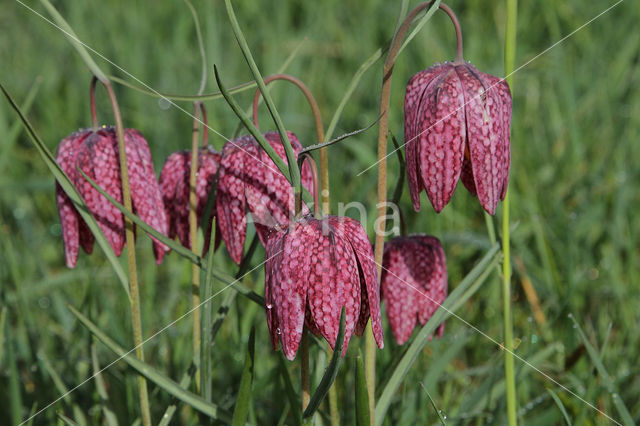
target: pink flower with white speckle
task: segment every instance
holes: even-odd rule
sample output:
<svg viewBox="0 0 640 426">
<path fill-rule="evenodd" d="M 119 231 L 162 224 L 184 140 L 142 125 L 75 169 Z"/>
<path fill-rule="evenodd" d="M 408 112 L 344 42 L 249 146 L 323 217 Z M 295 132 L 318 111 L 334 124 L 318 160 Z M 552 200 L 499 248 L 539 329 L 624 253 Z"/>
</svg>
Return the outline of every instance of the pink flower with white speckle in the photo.
<svg viewBox="0 0 640 426">
<path fill-rule="evenodd" d="M 191 249 L 189 226 L 189 187 L 191 160 L 191 154 L 189 150 L 174 152 L 168 157 L 161 172 L 159 181 L 165 208 L 169 223 L 168 237 L 173 238 L 177 235 L 182 245 Z M 200 222 L 210 195 L 218 171 L 220 160 L 220 154 L 208 145 L 198 151 L 198 168 L 196 182 L 196 188 L 197 206 L 196 210 L 198 225 Z M 209 223 L 203 248 L 203 256 L 208 252 L 211 233 L 211 224 Z M 216 226 L 217 230 L 216 235 L 215 247 L 219 246 L 220 238 L 219 226 Z M 215 216 L 215 207 L 210 215 Z"/>
<path fill-rule="evenodd" d="M 384 246 L 383 265 L 381 284 L 381 293 L 386 305 L 386 310 L 392 331 L 398 344 L 402 345 L 409 339 L 417 321 L 424 326 L 447 296 L 447 277 L 445 253 L 440 242 L 437 238 L 425 235 L 413 235 L 405 237 L 396 237 L 386 242 Z M 437 335 L 441 337 L 445 324 L 441 324 Z"/>
<path fill-rule="evenodd" d="M 291 223 L 285 230 L 275 228 L 270 234 L 266 248 L 265 285 L 265 297 L 268 324 L 274 349 L 281 342 L 285 356 L 290 360 L 294 360 L 301 338 L 304 325 L 315 334 L 322 335 L 333 348 L 339 332 L 341 311 L 344 305 L 346 313 L 346 324 L 343 351 L 344 356 L 349 340 L 353 334 L 361 335 L 368 320 L 371 316 L 374 337 L 379 347 L 383 347 L 377 274 L 372 248 L 367 236 L 360 223 L 347 217 L 327 216 L 321 219 L 316 219 L 310 215 Z"/>
<path fill-rule="evenodd" d="M 124 215 L 103 196 L 76 170 L 76 165 L 116 200 L 122 204 L 122 194 L 117 137 L 114 127 L 104 127 L 95 131 L 88 129 L 79 131 L 62 140 L 58 147 L 56 160 L 75 186 L 100 227 L 116 255 L 120 255 L 125 242 Z M 167 221 L 147 142 L 136 129 L 124 129 L 124 135 L 133 211 L 144 221 L 163 234 L 167 235 Z M 75 267 L 80 245 L 88 253 L 92 252 L 94 238 L 91 232 L 60 185 L 56 182 L 56 199 L 61 222 L 66 263 L 69 268 Z M 154 252 L 157 263 L 161 263 L 165 252 L 168 248 L 154 239 Z"/>
<path fill-rule="evenodd" d="M 272 227 L 287 225 L 293 215 L 294 207 L 294 195 L 291 186 L 266 153 L 252 136 L 247 135 L 223 145 L 216 197 L 217 221 L 224 241 L 231 257 L 236 263 L 240 263 L 246 238 L 247 210 L 251 212 L 253 221 L 262 244 L 265 245 L 269 231 Z M 286 161 L 286 157 L 279 133 L 275 132 L 268 132 L 264 136 L 280 157 Z M 313 182 L 310 166 L 305 163 L 301 170 L 302 185 L 313 195 Z M 302 145 L 293 133 L 287 132 L 296 156 L 302 149 Z M 309 212 L 303 204 L 303 215 Z"/>
<path fill-rule="evenodd" d="M 407 173 L 412 202 L 416 212 L 420 209 L 419 191 L 425 190 L 436 212 L 440 212 L 450 200 L 460 178 L 472 194 L 477 195 L 484 209 L 490 214 L 494 214 L 499 200 L 504 199 L 509 177 L 510 155 L 511 96 L 508 84 L 502 79 L 479 71 L 470 64 L 462 61 L 452 63 L 438 64 L 414 75 L 408 83 L 405 98 L 405 130 Z"/>
</svg>

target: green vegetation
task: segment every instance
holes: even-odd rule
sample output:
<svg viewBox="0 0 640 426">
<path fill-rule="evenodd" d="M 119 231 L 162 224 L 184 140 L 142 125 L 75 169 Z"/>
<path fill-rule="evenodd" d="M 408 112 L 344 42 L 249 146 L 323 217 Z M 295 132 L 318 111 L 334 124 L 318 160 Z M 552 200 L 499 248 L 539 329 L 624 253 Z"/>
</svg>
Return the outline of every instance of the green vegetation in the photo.
<svg viewBox="0 0 640 426">
<path fill-rule="evenodd" d="M 635 140 L 640 133 L 640 40 L 638 6 L 625 1 L 544 54 L 536 56 L 615 3 L 568 2 L 520 2 L 514 86 L 510 196 L 513 313 L 518 420 L 527 424 L 599 424 L 640 422 L 640 255 L 640 145 Z M 174 424 L 204 423 L 213 409 L 188 379 L 193 359 L 191 305 L 191 262 L 173 252 L 156 267 L 149 237 L 138 231 L 137 251 L 143 337 L 155 336 L 144 345 L 146 367 L 121 359 L 77 320 L 84 317 L 122 351 L 133 348 L 128 298 L 114 269 L 98 246 L 90 257 L 81 251 L 76 269 L 65 268 L 53 178 L 7 101 L 0 102 L 0 406 L 0 424 L 17 424 L 56 401 L 32 420 L 33 424 L 130 424 L 140 418 L 137 371 L 146 371 L 153 424 L 171 411 Z M 442 240 L 447 256 L 450 292 L 462 282 L 471 286 L 466 300 L 447 321 L 444 336 L 420 346 L 427 335 L 416 330 L 406 346 L 396 346 L 385 318 L 385 349 L 377 352 L 377 399 L 383 394 L 397 364 L 416 356 L 394 394 L 384 395 L 388 409 L 383 424 L 502 424 L 506 422 L 501 285 L 497 256 L 482 286 L 462 280 L 492 248 L 480 204 L 460 185 L 450 205 L 436 215 L 423 197 L 422 212 L 414 213 L 406 187 L 400 202 L 408 231 L 433 234 Z M 323 0 L 312 2 L 234 2 L 235 13 L 263 77 L 276 72 L 298 47 L 286 71 L 304 81 L 316 96 L 326 127 L 360 66 L 391 39 L 401 10 L 400 2 Z M 201 63 L 192 15 L 184 2 L 81 1 L 57 1 L 55 5 L 83 42 L 109 60 L 93 56 L 103 70 L 139 87 L 143 83 L 162 93 L 196 94 L 200 85 Z M 263 309 L 247 297 L 235 298 L 221 279 L 212 278 L 214 328 L 211 399 L 221 420 L 265 424 L 294 424 L 300 419 L 298 361 L 291 363 L 272 350 Z M 9 91 L 51 153 L 72 130 L 92 126 L 89 108 L 90 71 L 61 32 L 17 1 L 4 3 L 0 20 L 0 83 Z M 113 82 L 125 126 L 139 129 L 149 142 L 157 174 L 169 153 L 190 147 L 193 105 L 187 101 L 168 102 Z M 357 176 L 376 161 L 376 129 L 372 129 L 329 147 L 331 210 L 336 214 L 339 202 L 359 201 L 368 207 L 366 230 L 373 235 L 377 176 L 375 167 Z M 402 144 L 404 86 L 414 72 L 455 57 L 455 39 L 447 17 L 437 11 L 399 56 L 394 70 L 389 129 Z M 452 2 L 464 35 L 465 58 L 487 74 L 504 75 L 505 1 Z M 222 1 L 193 1 L 201 25 L 209 71 L 205 93 L 217 92 L 213 64 L 228 88 L 253 80 L 232 30 Z M 330 138 L 364 127 L 378 119 L 382 59 L 362 75 Z M 268 86 L 283 122 L 307 146 L 316 143 L 314 122 L 305 98 L 287 83 Z M 355 360 L 364 349 L 364 339 L 353 338 L 334 382 L 342 424 L 356 423 L 356 398 L 362 399 Z M 237 117 L 221 97 L 205 102 L 211 129 L 208 141 L 218 149 L 239 130 Z M 263 249 L 259 244 L 241 288 L 247 295 L 264 294 Z M 332 356 L 311 338 L 311 389 L 315 391 Z M 99 123 L 112 124 L 113 117 L 105 90 L 97 87 Z M 216 268 L 233 277 L 238 269 L 221 247 L 212 261 Z M 394 155 L 389 157 L 389 197 L 393 192 L 400 169 Z M 260 129 L 275 129 L 265 105 L 260 106 Z M 232 95 L 244 109 L 250 107 L 253 89 Z M 328 397 L 320 404 L 316 418 L 329 419 Z M 48 19 L 47 11 L 37 2 L 24 3 Z M 500 231 L 500 207 L 493 222 Z M 126 255 L 116 261 L 127 271 Z M 255 327 L 255 353 L 249 340 Z"/>
</svg>

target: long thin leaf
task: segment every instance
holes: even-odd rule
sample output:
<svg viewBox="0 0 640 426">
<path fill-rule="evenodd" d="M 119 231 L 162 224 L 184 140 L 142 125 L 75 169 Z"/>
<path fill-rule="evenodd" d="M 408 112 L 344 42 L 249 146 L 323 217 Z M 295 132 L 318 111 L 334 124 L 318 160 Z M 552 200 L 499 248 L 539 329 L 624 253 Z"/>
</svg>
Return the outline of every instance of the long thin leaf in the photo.
<svg viewBox="0 0 640 426">
<path fill-rule="evenodd" d="M 456 288 L 442 304 L 427 323 L 423 326 L 414 340 L 405 352 L 390 378 L 384 387 L 381 395 L 376 405 L 375 412 L 376 425 L 380 426 L 385 417 L 386 412 L 396 391 L 431 335 L 440 324 L 451 315 L 474 294 L 489 274 L 491 269 L 499 260 L 498 252 L 500 246 L 494 245 L 485 255 L 475 267 L 470 271 Z"/>
<path fill-rule="evenodd" d="M 231 0 L 225 0 L 225 5 L 227 12 L 235 37 L 261 93 L 265 103 L 270 113 L 280 135 L 285 151 L 290 174 L 289 175 L 289 180 L 296 191 L 301 187 L 300 182 L 301 176 L 296 160 L 296 156 L 294 152 L 285 127 L 279 114 L 272 98 L 267 90 L 261 74 L 253 57 L 250 50 L 243 33 L 236 18 L 235 13 L 231 4 Z M 269 155 L 271 159 L 275 161 L 273 155 Z"/>
<path fill-rule="evenodd" d="M 556 404 L 562 413 L 568 426 L 572 426 L 572 422 L 567 411 L 562 402 L 555 392 L 551 389 L 547 388 L 548 393 L 549 393 Z"/>
<path fill-rule="evenodd" d="M 435 402 L 431 396 L 427 389 L 421 381 L 420 384 L 423 389 L 427 395 L 433 408 L 437 415 L 442 425 L 446 425 L 445 417 L 442 411 L 443 410 L 438 409 L 438 408 Z"/>
<path fill-rule="evenodd" d="M 333 355 L 323 377 L 311 398 L 310 401 L 303 414 L 303 418 L 307 418 L 311 417 L 322 401 L 327 394 L 335 379 L 342 361 L 342 354 L 344 339 L 346 319 L 346 314 L 344 306 L 341 313 L 339 333 L 338 334 Z"/>
<path fill-rule="evenodd" d="M 356 422 L 356 426 L 370 426 L 371 421 L 370 416 L 368 392 L 364 368 L 364 364 L 360 353 L 355 359 L 355 400 Z"/>
<path fill-rule="evenodd" d="M 218 407 L 213 403 L 207 401 L 199 396 L 184 389 L 177 383 L 164 375 L 148 364 L 136 358 L 132 349 L 128 351 L 123 348 L 105 334 L 90 320 L 72 306 L 67 304 L 69 309 L 77 318 L 91 333 L 131 367 L 146 378 L 173 396 L 197 410 L 209 416 L 214 419 L 219 419 L 228 423 L 231 419 L 230 414 Z"/>
<path fill-rule="evenodd" d="M 128 278 L 103 233 L 73 184 L 55 160 L 53 156 L 17 105 L 1 83 L 0 88 L 7 99 L 11 106 L 18 115 L 30 138 L 43 160 L 70 199 L 85 222 L 93 234 L 98 245 L 103 251 L 107 259 L 111 265 L 119 279 L 130 300 Z"/>
<path fill-rule="evenodd" d="M 126 87 L 147 95 L 158 98 L 176 101 L 200 101 L 200 102 L 224 98 L 221 91 L 198 95 L 168 94 L 138 86 L 116 76 L 110 75 L 107 77 L 112 81 Z M 278 74 L 284 73 L 295 57 L 296 57 L 306 40 L 305 38 L 298 44 L 276 72 Z M 258 84 L 254 81 L 250 81 L 233 87 L 228 89 L 229 94 L 235 94 L 256 88 Z"/>
<path fill-rule="evenodd" d="M 278 361 L 279 361 L 278 365 L 280 372 L 280 374 L 284 382 L 285 390 L 294 419 L 296 425 L 298 426 L 302 425 L 302 414 L 299 404 L 299 398 L 292 384 L 291 379 L 288 371 L 284 357 L 281 352 Z"/>
<path fill-rule="evenodd" d="M 251 394 L 251 388 L 253 381 L 253 376 L 255 357 L 255 327 L 252 327 L 250 334 L 244 363 L 243 372 L 241 378 L 232 421 L 232 426 L 240 426 L 244 425 L 249 411 Z"/>
<path fill-rule="evenodd" d="M 617 391 L 613 380 L 607 371 L 600 357 L 598 352 L 591 343 L 575 318 L 572 314 L 569 314 L 569 318 L 573 321 L 574 325 L 578 332 L 586 348 L 588 353 L 592 360 L 609 393 L 618 412 L 622 416 L 622 422 L 625 426 L 636 425 L 632 417 L 619 394 Z"/>
<path fill-rule="evenodd" d="M 179 255 L 187 259 L 198 266 L 203 270 L 207 271 L 207 267 L 204 263 L 204 259 L 174 240 L 156 230 L 133 213 L 129 211 L 120 203 L 113 198 L 102 188 L 79 168 L 77 168 L 84 178 L 102 195 L 112 204 L 133 222 L 143 230 L 174 251 Z M 217 279 L 231 286 L 237 291 L 262 306 L 264 306 L 264 298 L 253 291 L 245 287 L 236 279 L 222 271 L 216 268 L 211 268 L 210 273 Z"/>
<path fill-rule="evenodd" d="M 72 28 L 51 3 L 47 0 L 41 0 L 41 2 L 45 7 L 57 25 L 62 31 L 81 57 L 94 76 L 103 82 L 107 81 L 107 77 L 93 59 Z"/>
<path fill-rule="evenodd" d="M 101 405 L 104 416 L 104 419 L 107 426 L 117 426 L 118 424 L 117 418 L 110 406 L 109 399 L 104 380 L 102 376 L 97 354 L 95 343 L 91 343 L 91 358 L 93 371 L 94 373 L 96 388 L 101 401 Z"/>
<path fill-rule="evenodd" d="M 192 380 L 195 375 L 197 368 L 198 368 L 194 361 L 190 365 L 188 370 L 184 373 L 178 385 L 184 389 L 187 389 Z M 171 420 L 177 409 L 177 404 L 179 400 L 175 398 L 174 402 L 166 408 L 165 412 L 157 426 L 167 426 L 170 424 Z"/>
</svg>

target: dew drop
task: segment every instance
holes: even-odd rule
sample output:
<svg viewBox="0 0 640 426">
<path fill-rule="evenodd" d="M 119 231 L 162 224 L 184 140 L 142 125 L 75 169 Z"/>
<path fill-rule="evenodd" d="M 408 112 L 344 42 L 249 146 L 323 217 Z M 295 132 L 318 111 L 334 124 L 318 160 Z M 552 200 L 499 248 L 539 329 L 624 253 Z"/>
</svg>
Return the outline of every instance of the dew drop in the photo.
<svg viewBox="0 0 640 426">
<path fill-rule="evenodd" d="M 273 308 L 273 305 L 271 304 L 267 304 L 266 307 L 269 311 L 270 310 Z"/>
<path fill-rule="evenodd" d="M 282 334 L 282 332 L 280 328 L 278 327 L 276 331 L 276 332 L 278 335 Z"/>
<path fill-rule="evenodd" d="M 442 411 L 444 410 L 439 410 L 439 413 L 443 420 L 446 420 L 447 419 L 447 415 Z"/>
</svg>

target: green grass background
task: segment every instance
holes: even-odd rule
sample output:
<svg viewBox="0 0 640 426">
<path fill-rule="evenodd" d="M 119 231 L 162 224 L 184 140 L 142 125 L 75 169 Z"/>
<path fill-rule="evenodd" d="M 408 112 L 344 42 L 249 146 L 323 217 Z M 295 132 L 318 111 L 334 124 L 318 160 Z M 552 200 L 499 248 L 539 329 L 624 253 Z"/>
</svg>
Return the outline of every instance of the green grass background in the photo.
<svg viewBox="0 0 640 426">
<path fill-rule="evenodd" d="M 520 2 L 516 66 L 530 62 L 514 75 L 511 179 L 514 328 L 519 344 L 515 353 L 617 420 L 612 394 L 596 371 L 567 315 L 572 312 L 600 353 L 619 394 L 636 421 L 640 421 L 639 323 L 640 319 L 640 190 L 640 96 L 637 90 L 640 79 L 640 8 L 633 1 L 624 2 L 546 53 L 536 56 L 612 4 L 571 1 Z M 91 375 L 90 336 L 66 308 L 66 302 L 76 306 L 123 346 L 132 347 L 130 316 L 121 286 L 98 248 L 92 256 L 81 254 L 75 270 L 65 268 L 53 179 L 4 100 L 0 104 L 0 388 L 0 424 L 10 424 L 42 408 Z M 287 71 L 305 81 L 317 97 L 326 126 L 358 66 L 392 36 L 401 2 L 328 0 L 315 2 L 235 2 L 236 13 L 263 75 L 275 72 L 294 49 L 307 39 Z M 192 16 L 182 1 L 56 1 L 56 5 L 85 43 L 156 90 L 172 93 L 193 93 L 198 89 L 201 68 Z M 20 104 L 33 92 L 36 97 L 27 115 L 52 152 L 68 133 L 90 125 L 88 90 L 91 75 L 60 31 L 15 1 L 5 1 L 0 16 L 0 80 Z M 505 405 L 502 356 L 499 347 L 459 320 L 449 319 L 443 339 L 430 341 L 408 375 L 388 413 L 387 424 L 437 423 L 421 381 L 453 424 L 491 424 L 504 422 Z M 270 348 L 264 312 L 243 298 L 237 300 L 213 347 L 214 401 L 224 407 L 233 407 L 250 327 L 256 325 L 258 359 L 249 421 L 264 424 L 287 422 L 288 403 L 277 370 L 277 356 Z M 423 210 L 414 213 L 406 189 L 401 204 L 410 231 L 437 235 L 444 243 L 451 286 L 455 286 L 489 246 L 481 206 L 461 187 L 441 214 L 435 214 L 422 195 Z M 148 237 L 139 235 L 138 248 L 144 334 L 149 336 L 190 309 L 189 263 L 173 254 L 156 268 Z M 138 128 L 149 141 L 157 173 L 169 153 L 190 146 L 191 117 L 151 97 L 117 85 L 116 90 L 126 126 Z M 375 207 L 376 170 L 355 176 L 376 160 L 376 129 L 330 148 L 332 203 L 358 201 L 368 206 L 367 228 L 371 236 Z M 500 1 L 457 1 L 450 3 L 461 21 L 466 59 L 485 72 L 503 76 L 504 4 Z M 404 86 L 413 73 L 454 57 L 456 40 L 445 14 L 437 13 L 398 59 L 392 88 L 390 130 L 402 140 Z M 519 418 L 527 424 L 561 424 L 565 417 L 547 389 L 555 391 L 574 424 L 608 424 L 609 420 L 516 359 Z M 222 2 L 194 0 L 203 31 L 209 70 L 207 92 L 218 90 L 211 69 L 215 62 L 228 87 L 252 78 L 235 41 Z M 147 361 L 178 381 L 191 360 L 191 319 L 187 317 L 145 345 Z M 465 320 L 500 343 L 503 334 L 499 276 L 495 274 L 458 313 Z M 377 118 L 382 64 L 378 62 L 363 78 L 343 114 L 335 135 L 365 126 Z M 53 424 L 59 411 L 80 423 L 99 424 L 102 416 L 95 383 L 90 381 L 32 420 L 34 424 Z M 131 424 L 138 416 L 136 376 L 120 361 L 104 372 L 111 404 L 121 424 Z M 285 123 L 306 145 L 316 142 L 313 121 L 303 97 L 286 83 L 275 84 L 272 93 Z M 345 425 L 353 422 L 353 361 L 360 340 L 355 339 L 338 379 L 341 415 Z M 211 128 L 230 138 L 239 123 L 223 100 L 206 102 Z M 394 359 L 403 349 L 395 344 L 385 321 L 385 350 L 378 353 L 379 384 L 383 383 Z M 532 282 L 548 322 L 544 326 L 535 321 L 522 287 L 523 278 Z M 172 399 L 151 384 L 152 416 L 157 420 Z M 98 89 L 99 121 L 113 122 L 104 90 Z M 173 421 L 190 425 L 199 421 L 195 412 L 182 406 Z M 257 270 L 244 283 L 263 293 L 263 275 Z M 236 271 L 222 248 L 215 260 L 232 274 Z M 109 364 L 115 356 L 96 343 L 101 365 Z M 399 172 L 394 155 L 389 160 L 390 190 Z M 101 67 L 129 80 L 114 66 L 96 57 Z M 273 127 L 263 106 L 261 128 Z M 253 91 L 235 97 L 248 107 Z M 220 149 L 225 140 L 211 133 L 210 142 Z M 25 3 L 48 17 L 38 2 Z M 191 103 L 178 101 L 179 106 L 191 112 Z M 298 364 L 288 365 L 296 378 Z"/>
</svg>

